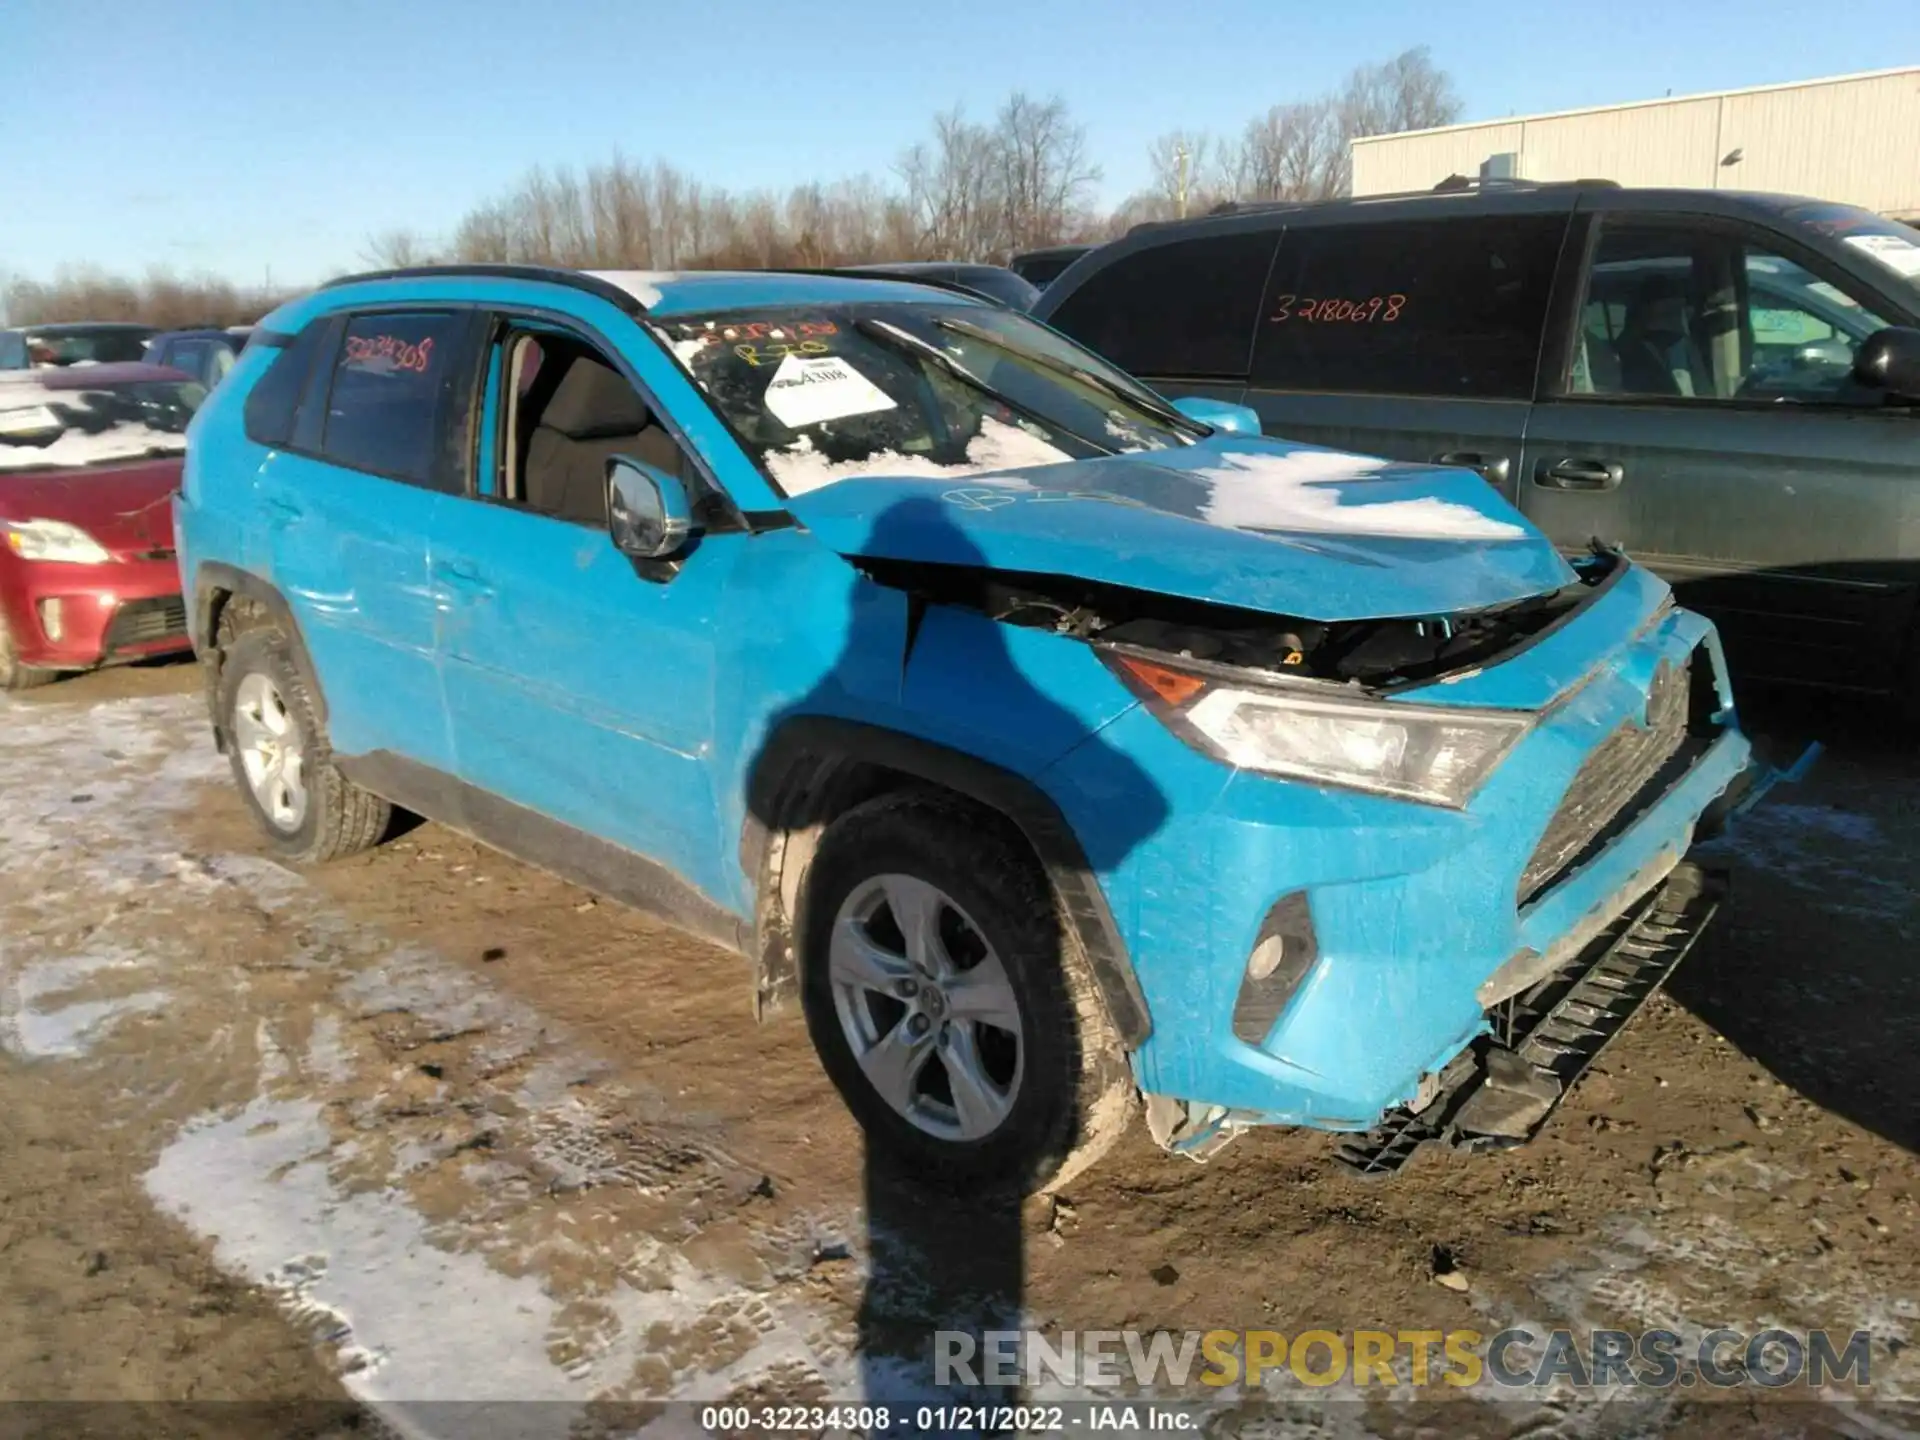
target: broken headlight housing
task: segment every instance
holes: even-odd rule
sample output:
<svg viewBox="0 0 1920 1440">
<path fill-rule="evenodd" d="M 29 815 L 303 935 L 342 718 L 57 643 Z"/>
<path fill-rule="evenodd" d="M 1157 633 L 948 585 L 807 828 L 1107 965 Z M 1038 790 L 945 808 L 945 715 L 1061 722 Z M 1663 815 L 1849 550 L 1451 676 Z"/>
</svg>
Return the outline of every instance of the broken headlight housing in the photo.
<svg viewBox="0 0 1920 1440">
<path fill-rule="evenodd" d="M 1104 652 L 1107 662 L 1170 728 L 1197 749 L 1237 768 L 1453 808 L 1464 808 L 1478 788 L 1534 724 L 1533 713 L 1403 704 L 1341 694 L 1317 686 L 1249 684 L 1244 673 L 1198 664 L 1170 665 L 1117 650 Z"/>
</svg>

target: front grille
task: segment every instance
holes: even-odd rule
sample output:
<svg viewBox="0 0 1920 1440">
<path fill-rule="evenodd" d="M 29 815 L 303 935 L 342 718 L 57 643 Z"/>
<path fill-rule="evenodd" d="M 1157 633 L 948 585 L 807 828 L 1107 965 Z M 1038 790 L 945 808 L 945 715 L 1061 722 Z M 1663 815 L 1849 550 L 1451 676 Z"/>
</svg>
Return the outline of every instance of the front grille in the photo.
<svg viewBox="0 0 1920 1440">
<path fill-rule="evenodd" d="M 119 608 L 109 626 L 104 648 L 109 652 L 186 635 L 186 611 L 183 596 L 170 596 L 130 601 Z"/>
<path fill-rule="evenodd" d="M 1650 687 L 1645 726 L 1630 719 L 1624 722 L 1584 761 L 1520 878 L 1518 901 L 1524 906 L 1597 854 L 1679 778 L 1711 741 L 1706 736 L 1690 736 L 1695 664 L 1706 664 L 1696 654 L 1679 666 L 1662 660 Z"/>
</svg>

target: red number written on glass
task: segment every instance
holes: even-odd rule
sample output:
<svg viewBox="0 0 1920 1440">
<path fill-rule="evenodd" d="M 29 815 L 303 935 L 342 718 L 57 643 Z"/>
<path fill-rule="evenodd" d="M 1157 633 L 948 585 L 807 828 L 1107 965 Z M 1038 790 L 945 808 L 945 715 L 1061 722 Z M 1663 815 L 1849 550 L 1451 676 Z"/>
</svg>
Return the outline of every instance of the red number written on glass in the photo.
<svg viewBox="0 0 1920 1440">
<path fill-rule="evenodd" d="M 1347 323 L 1351 324 L 1392 323 L 1400 318 L 1408 297 L 1398 292 L 1384 296 L 1374 296 L 1361 300 L 1341 298 L 1303 298 L 1294 294 L 1284 294 L 1276 298 L 1268 323 L 1276 324 L 1297 320 L 1313 323 Z"/>
</svg>

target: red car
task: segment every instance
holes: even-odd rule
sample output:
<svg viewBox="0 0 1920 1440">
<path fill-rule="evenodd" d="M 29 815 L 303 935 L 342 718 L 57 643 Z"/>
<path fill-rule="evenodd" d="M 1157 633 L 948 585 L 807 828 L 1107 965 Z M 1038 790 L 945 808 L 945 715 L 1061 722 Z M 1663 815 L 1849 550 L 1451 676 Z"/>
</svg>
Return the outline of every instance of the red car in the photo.
<svg viewBox="0 0 1920 1440">
<path fill-rule="evenodd" d="M 0 373 L 0 689 L 18 689 L 45 682 L 61 673 L 190 649 L 171 530 L 169 497 L 178 488 L 189 422 L 207 391 L 183 372 L 137 362 Z"/>
</svg>

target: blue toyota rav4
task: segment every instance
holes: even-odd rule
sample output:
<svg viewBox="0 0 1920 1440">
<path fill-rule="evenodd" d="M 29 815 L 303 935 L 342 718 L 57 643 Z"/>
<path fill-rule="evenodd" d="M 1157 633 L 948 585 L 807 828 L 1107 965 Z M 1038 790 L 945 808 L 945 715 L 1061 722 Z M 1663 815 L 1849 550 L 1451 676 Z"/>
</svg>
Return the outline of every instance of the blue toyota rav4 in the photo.
<svg viewBox="0 0 1920 1440">
<path fill-rule="evenodd" d="M 1198 1156 L 1250 1124 L 1347 1131 L 1346 1162 L 1387 1172 L 1427 1140 L 1486 1146 L 1523 1141 L 1686 951 L 1719 901 L 1716 878 L 1684 857 L 1770 779 L 1739 732 L 1713 629 L 1617 552 L 1564 558 L 1474 474 L 1269 441 L 1237 406 L 1163 399 L 1039 323 L 974 296 L 904 282 L 825 273 L 681 274 L 449 266 L 341 280 L 272 313 L 194 421 L 175 525 L 217 741 L 276 853 L 319 862 L 377 843 L 395 806 L 430 817 L 742 952 L 757 1012 L 797 997 L 825 1067 L 881 1154 L 964 1187 L 1056 1183 L 1097 1156 L 1139 1111 L 1162 1146 Z"/>
</svg>

